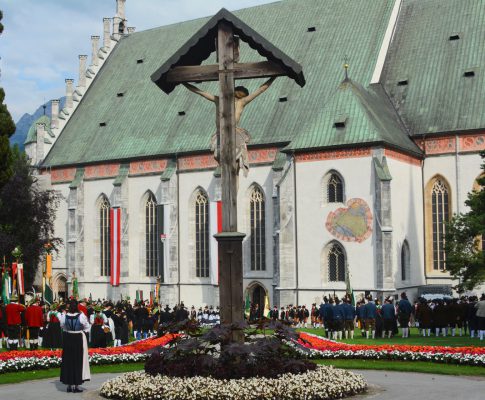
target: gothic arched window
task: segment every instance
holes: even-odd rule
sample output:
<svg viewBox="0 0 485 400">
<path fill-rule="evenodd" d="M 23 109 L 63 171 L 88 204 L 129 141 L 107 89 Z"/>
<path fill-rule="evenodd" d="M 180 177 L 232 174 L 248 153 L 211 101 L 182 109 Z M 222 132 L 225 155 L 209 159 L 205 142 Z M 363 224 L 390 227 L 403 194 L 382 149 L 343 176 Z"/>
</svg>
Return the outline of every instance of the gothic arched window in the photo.
<svg viewBox="0 0 485 400">
<path fill-rule="evenodd" d="M 158 266 L 158 241 L 159 239 L 157 233 L 158 220 L 157 211 L 157 203 L 154 194 L 150 192 L 145 204 L 145 230 L 146 264 L 146 276 L 153 277 L 161 275 Z"/>
<path fill-rule="evenodd" d="M 343 183 L 341 178 L 336 173 L 332 173 L 329 177 L 327 183 L 327 191 L 326 195 L 328 203 L 339 203 L 343 202 Z"/>
<path fill-rule="evenodd" d="M 195 233 L 196 261 L 196 276 L 205 278 L 209 277 L 210 255 L 210 247 L 209 202 L 206 194 L 199 190 L 196 194 L 195 201 Z"/>
<path fill-rule="evenodd" d="M 410 279 L 410 251 L 408 242 L 405 240 L 402 245 L 401 252 L 401 281 L 405 281 Z"/>
<path fill-rule="evenodd" d="M 250 237 L 251 271 L 262 271 L 266 270 L 265 237 L 265 203 L 264 194 L 261 188 L 255 187 L 252 191 L 250 197 Z"/>
<path fill-rule="evenodd" d="M 98 224 L 100 239 L 99 244 L 100 266 L 100 276 L 110 276 L 111 270 L 111 263 L 110 240 L 110 204 L 108 199 L 104 196 L 100 200 L 98 204 Z"/>
<path fill-rule="evenodd" d="M 438 178 L 434 183 L 431 191 L 432 223 L 433 265 L 433 270 L 441 271 L 446 269 L 446 258 L 444 246 L 445 234 L 445 227 L 450 218 L 449 189 L 446 183 L 442 179 Z"/>
<path fill-rule="evenodd" d="M 327 257 L 328 269 L 328 282 L 345 282 L 345 271 L 346 265 L 345 254 L 343 248 L 337 243 L 333 243 L 328 251 Z"/>
</svg>

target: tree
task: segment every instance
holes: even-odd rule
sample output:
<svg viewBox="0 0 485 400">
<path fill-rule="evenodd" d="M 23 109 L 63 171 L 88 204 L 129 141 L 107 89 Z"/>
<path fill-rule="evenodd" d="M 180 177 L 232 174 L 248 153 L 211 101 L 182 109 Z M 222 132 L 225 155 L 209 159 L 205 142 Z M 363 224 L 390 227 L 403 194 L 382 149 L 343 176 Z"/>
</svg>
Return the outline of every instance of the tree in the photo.
<svg viewBox="0 0 485 400">
<path fill-rule="evenodd" d="M 25 154 L 14 147 L 12 151 L 13 157 L 13 174 L 0 190 L 0 256 L 5 256 L 8 262 L 12 262 L 12 252 L 18 245 L 22 249 L 24 266 L 25 288 L 31 287 L 40 261 L 47 243 L 51 243 L 53 251 L 57 251 L 62 242 L 60 238 L 53 237 L 55 213 L 62 197 L 56 190 L 42 190 L 36 177 L 32 175 L 32 170 Z"/>
<path fill-rule="evenodd" d="M 12 136 L 15 131 L 15 125 L 7 108 L 3 103 L 5 96 L 4 90 L 0 86 L 0 189 L 12 174 L 11 162 L 12 164 L 12 156 L 9 141 L 9 137 Z M 4 28 L 2 23 L 0 23 L 0 36 Z M 0 11 L 0 21 L 1 21 L 3 17 L 2 11 Z"/>
<path fill-rule="evenodd" d="M 467 201 L 465 203 L 470 209 L 468 213 L 455 215 L 447 226 L 445 242 L 446 260 L 446 266 L 453 277 L 460 281 L 456 288 L 460 292 L 473 289 L 485 281 L 485 249 L 483 246 L 485 235 L 485 152 L 482 152 L 482 176 L 477 180 L 480 188 L 469 193 Z"/>
</svg>

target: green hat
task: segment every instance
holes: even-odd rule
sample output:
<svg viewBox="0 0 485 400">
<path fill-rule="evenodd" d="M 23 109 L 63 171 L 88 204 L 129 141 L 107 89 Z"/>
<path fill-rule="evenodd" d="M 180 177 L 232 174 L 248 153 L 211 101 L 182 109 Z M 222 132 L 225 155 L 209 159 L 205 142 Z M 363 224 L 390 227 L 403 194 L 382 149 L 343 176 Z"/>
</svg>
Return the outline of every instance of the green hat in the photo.
<svg viewBox="0 0 485 400">
<path fill-rule="evenodd" d="M 50 310 L 53 311 L 57 310 L 58 305 L 56 303 L 53 303 L 52 305 L 51 303 Z"/>
<path fill-rule="evenodd" d="M 18 301 L 18 296 L 15 294 L 13 294 L 10 299 L 10 301 Z"/>
</svg>

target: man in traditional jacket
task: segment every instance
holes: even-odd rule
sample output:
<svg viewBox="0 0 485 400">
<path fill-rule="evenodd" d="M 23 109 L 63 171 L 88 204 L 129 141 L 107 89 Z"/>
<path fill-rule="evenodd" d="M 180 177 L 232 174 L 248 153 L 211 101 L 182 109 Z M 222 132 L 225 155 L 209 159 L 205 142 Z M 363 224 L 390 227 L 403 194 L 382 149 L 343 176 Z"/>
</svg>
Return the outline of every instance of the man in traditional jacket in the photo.
<svg viewBox="0 0 485 400">
<path fill-rule="evenodd" d="M 31 350 L 38 350 L 39 331 L 43 324 L 43 312 L 38 299 L 32 302 L 27 308 L 25 312 L 25 321 L 27 328 L 29 331 L 29 340 Z"/>
<path fill-rule="evenodd" d="M 430 337 L 432 322 L 432 318 L 433 312 L 425 298 L 421 298 L 419 303 L 417 307 L 416 314 L 416 319 L 419 323 L 419 327 L 423 336 L 426 336 L 426 332 Z"/>
<path fill-rule="evenodd" d="M 372 334 L 372 338 L 375 339 L 376 322 L 377 314 L 377 308 L 375 303 L 373 300 L 372 295 L 369 294 L 367 298 L 367 303 L 363 307 L 363 317 L 365 321 L 366 332 L 366 336 L 367 340 Z"/>
<path fill-rule="evenodd" d="M 401 300 L 397 303 L 398 309 L 398 315 L 399 323 L 402 329 L 402 338 L 409 338 L 409 324 L 411 315 L 413 311 L 413 307 L 409 301 L 405 292 L 401 293 Z"/>
<path fill-rule="evenodd" d="M 7 319 L 7 330 L 8 338 L 7 343 L 10 350 L 16 350 L 18 349 L 20 333 L 22 319 L 21 314 L 25 310 L 25 306 L 17 303 L 18 299 L 16 295 L 13 295 L 11 298 L 10 303 L 5 307 Z"/>
<path fill-rule="evenodd" d="M 391 297 L 386 299 L 384 304 L 381 309 L 381 312 L 383 320 L 383 325 L 382 338 L 384 338 L 387 332 L 389 340 L 392 337 L 394 328 L 395 318 L 396 318 L 395 313 L 395 308 L 393 304 L 393 301 Z"/>
</svg>

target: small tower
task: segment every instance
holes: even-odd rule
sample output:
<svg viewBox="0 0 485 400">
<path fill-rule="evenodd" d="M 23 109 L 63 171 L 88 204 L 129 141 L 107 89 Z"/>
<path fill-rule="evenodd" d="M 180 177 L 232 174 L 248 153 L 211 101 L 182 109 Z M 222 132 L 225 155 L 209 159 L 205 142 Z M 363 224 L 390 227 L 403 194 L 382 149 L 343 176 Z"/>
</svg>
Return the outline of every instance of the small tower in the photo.
<svg viewBox="0 0 485 400">
<path fill-rule="evenodd" d="M 113 20 L 113 40 L 119 41 L 121 37 L 125 34 L 127 23 L 125 11 L 125 6 L 126 0 L 116 0 L 116 14 Z"/>
</svg>

